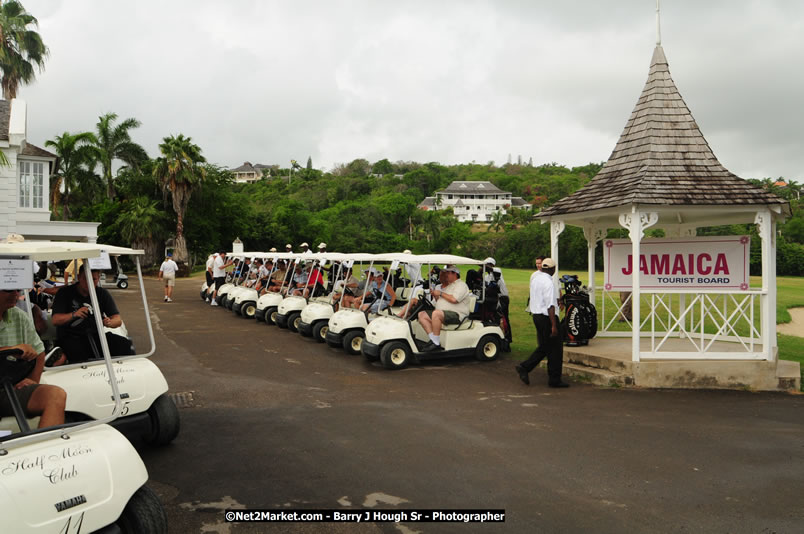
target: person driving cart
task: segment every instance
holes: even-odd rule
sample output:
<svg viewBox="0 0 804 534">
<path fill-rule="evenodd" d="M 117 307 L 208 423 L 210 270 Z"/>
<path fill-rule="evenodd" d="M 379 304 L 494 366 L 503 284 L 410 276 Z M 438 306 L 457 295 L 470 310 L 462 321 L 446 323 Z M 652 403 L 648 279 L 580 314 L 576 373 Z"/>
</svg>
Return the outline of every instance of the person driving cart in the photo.
<svg viewBox="0 0 804 534">
<path fill-rule="evenodd" d="M 458 324 L 470 313 L 468 297 L 471 293 L 467 285 L 460 278 L 460 271 L 453 265 L 448 265 L 441 269 L 442 279 L 442 287 L 431 291 L 431 296 L 435 301 L 435 310 L 422 310 L 418 315 L 418 320 L 430 339 L 428 343 L 423 347 L 422 351 L 429 352 L 443 350 L 440 341 L 440 336 L 442 325 L 447 324 Z"/>
<path fill-rule="evenodd" d="M 45 361 L 44 345 L 37 333 L 31 320 L 26 313 L 16 307 L 19 292 L 15 290 L 0 290 L 0 350 L 11 349 L 18 349 L 22 351 L 21 359 L 31 362 L 35 362 L 29 375 L 14 385 L 15 392 L 27 417 L 40 416 L 39 428 L 63 424 L 66 399 L 66 392 L 58 386 L 39 384 Z M 0 416 L 10 415 L 14 413 L 8 398 L 4 395 L 0 395 Z"/>
<path fill-rule="evenodd" d="M 53 306 L 53 323 L 57 328 L 57 338 L 59 346 L 63 349 L 66 362 L 77 363 L 100 357 L 100 344 L 95 321 L 92 316 L 92 310 L 86 276 L 83 265 L 79 271 L 79 283 L 63 288 L 56 296 Z M 92 275 L 100 308 L 103 315 L 102 323 L 107 329 L 119 328 L 122 324 L 122 320 L 113 298 L 108 291 L 98 286 L 99 275 L 96 271 Z M 133 355 L 134 351 L 130 341 L 124 337 L 107 331 L 106 336 L 111 356 Z M 63 364 L 65 359 L 60 359 L 55 365 Z"/>
<path fill-rule="evenodd" d="M 368 272 L 369 289 L 374 299 L 371 303 L 366 302 L 360 305 L 360 310 L 363 311 L 369 310 L 370 313 L 377 314 L 386 308 L 393 306 L 396 299 L 396 294 L 393 288 L 390 284 L 386 284 L 383 278 L 383 275 L 374 269 L 370 269 Z"/>
</svg>

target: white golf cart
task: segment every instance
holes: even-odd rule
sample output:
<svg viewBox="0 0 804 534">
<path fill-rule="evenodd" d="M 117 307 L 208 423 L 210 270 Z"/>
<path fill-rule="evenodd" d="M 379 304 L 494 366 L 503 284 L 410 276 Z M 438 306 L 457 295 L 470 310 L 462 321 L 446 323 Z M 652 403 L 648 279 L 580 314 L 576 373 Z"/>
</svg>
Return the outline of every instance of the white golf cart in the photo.
<svg viewBox="0 0 804 534">
<path fill-rule="evenodd" d="M 150 349 L 147 353 L 116 357 L 112 361 L 112 368 L 122 389 L 123 409 L 112 425 L 124 432 L 140 435 L 145 443 L 153 445 L 166 445 L 176 438 L 180 429 L 179 413 L 171 397 L 167 395 L 168 385 L 161 371 L 149 358 L 155 351 L 155 341 L 138 257 L 144 251 L 106 245 L 92 245 L 84 243 L 68 243 L 72 250 L 101 248 L 110 254 L 134 256 L 135 260 L 141 296 L 150 343 Z M 45 367 L 40 383 L 61 386 L 68 394 L 66 410 L 68 419 L 74 421 L 101 419 L 107 416 L 115 405 L 106 390 L 109 374 L 102 359 L 92 359 L 85 362 L 54 367 Z M 100 350 L 93 341 L 92 345 L 98 349 L 98 354 L 92 356 L 101 357 Z M 105 336 L 99 336 L 100 341 L 105 344 Z M 99 331 L 110 331 L 104 327 Z M 124 333 L 116 328 L 116 333 Z"/>
<path fill-rule="evenodd" d="M 337 312 L 333 313 L 329 320 L 325 337 L 326 344 L 334 348 L 342 348 L 349 354 L 353 355 L 360 354 L 363 341 L 365 337 L 365 332 L 369 322 L 381 315 L 389 315 L 394 311 L 390 308 L 386 308 L 379 315 L 357 309 L 341 307 Z M 398 263 L 400 257 L 415 257 L 411 255 L 390 253 L 392 254 L 367 255 L 368 269 L 373 269 L 377 263 L 385 262 Z M 368 278 L 365 278 L 362 294 L 364 298 L 368 290 Z"/>
<path fill-rule="evenodd" d="M 340 266 L 335 271 L 330 273 L 334 280 L 333 289 L 325 299 L 317 300 L 311 300 L 301 311 L 300 320 L 298 324 L 298 332 L 304 336 L 310 336 L 320 343 L 325 342 L 329 327 L 329 320 L 335 312 L 335 303 L 333 299 L 336 292 L 345 293 L 338 285 L 344 283 L 348 269 L 353 268 L 354 262 L 370 261 L 376 255 L 368 254 L 348 254 L 326 253 L 327 259 L 336 262 L 340 262 Z M 337 346 L 341 347 L 340 341 Z"/>
<path fill-rule="evenodd" d="M 326 302 L 329 298 L 321 293 L 326 292 L 324 284 L 309 285 L 311 275 L 314 269 L 320 269 L 325 262 L 331 258 L 341 258 L 342 254 L 334 253 L 323 253 L 319 254 L 303 254 L 295 261 L 300 262 L 310 262 L 310 271 L 304 287 L 299 289 L 303 292 L 310 291 L 309 297 L 289 294 L 282 300 L 273 319 L 276 325 L 282 328 L 287 328 L 293 332 L 297 332 L 301 321 L 301 311 L 311 302 Z M 323 271 L 321 277 L 323 283 Z"/>
<path fill-rule="evenodd" d="M 479 361 L 494 361 L 502 350 L 504 339 L 504 334 L 498 322 L 494 320 L 484 320 L 482 313 L 474 313 L 475 304 L 479 301 L 474 294 L 469 293 L 469 308 L 472 312 L 457 325 L 443 325 L 440 335 L 442 350 L 427 353 L 421 350 L 430 339 L 417 319 L 418 311 L 433 307 L 427 299 L 420 299 L 415 308 L 406 307 L 405 319 L 394 316 L 382 316 L 370 322 L 366 331 L 366 337 L 361 347 L 362 354 L 370 361 L 379 360 L 385 368 L 393 370 L 405 368 L 412 362 L 418 362 L 429 359 L 440 359 L 474 355 Z M 458 256 L 435 254 L 414 256 L 409 260 L 422 264 L 448 264 L 482 266 L 484 262 Z M 479 302 L 483 302 L 485 288 Z"/>
<path fill-rule="evenodd" d="M 256 279 L 254 285 L 250 287 L 244 285 L 240 285 L 229 293 L 229 300 L 233 302 L 231 309 L 237 314 L 249 319 L 254 319 L 257 309 L 257 302 L 260 296 L 256 288 Z M 271 253 L 253 253 L 250 257 L 253 262 L 258 259 L 265 261 L 271 260 L 275 254 Z M 269 274 L 273 274 L 273 270 Z"/>
<path fill-rule="evenodd" d="M 220 306 L 225 306 L 227 302 L 227 296 L 228 292 L 238 285 L 238 280 L 235 274 L 237 267 L 230 267 L 227 267 L 225 282 L 217 291 L 215 299 L 217 304 Z M 244 254 L 227 254 L 227 258 L 233 258 L 238 265 L 246 255 Z"/>
<path fill-rule="evenodd" d="M 146 486 L 148 473 L 138 453 L 124 436 L 109 425 L 122 413 L 125 408 L 118 381 L 103 381 L 106 398 L 112 400 L 102 417 L 96 420 L 37 429 L 38 418 L 27 420 L 12 385 L 30 373 L 32 362 L 23 360 L 18 349 L 0 351 L 0 393 L 7 396 L 16 415 L 0 419 L 0 488 L 0 520 L 3 532 L 18 534 L 29 533 L 78 533 L 82 532 L 167 533 L 167 517 L 161 502 L 154 492 Z M 0 257 L 5 265 L 14 260 L 21 260 L 29 265 L 31 260 L 88 259 L 100 257 L 100 246 L 74 248 L 69 244 L 47 243 L 0 244 Z M 94 369 L 109 376 L 116 374 L 105 337 L 100 337 L 103 358 Z M 90 297 L 97 329 L 102 330 L 101 314 L 94 288 L 90 282 Z M 85 273 L 90 281 L 93 273 L 88 268 Z"/>
<path fill-rule="evenodd" d="M 292 282 L 292 274 L 289 279 L 287 272 L 282 282 L 279 292 L 266 291 L 257 299 L 256 308 L 254 316 L 256 321 L 265 321 L 267 325 L 272 325 L 276 324 L 276 317 L 278 308 L 284 298 L 284 288 Z M 288 261 L 288 269 L 292 269 L 294 266 L 293 260 L 302 256 L 296 253 L 282 252 L 284 253 L 269 253 L 270 258 L 274 263 L 271 273 L 271 277 L 275 273 L 278 261 Z"/>
<path fill-rule="evenodd" d="M 100 272 L 99 287 L 106 288 L 110 288 L 127 289 L 129 285 L 129 277 L 123 271 L 119 260 L 119 256 L 110 256 L 111 270 L 104 270 Z"/>
</svg>

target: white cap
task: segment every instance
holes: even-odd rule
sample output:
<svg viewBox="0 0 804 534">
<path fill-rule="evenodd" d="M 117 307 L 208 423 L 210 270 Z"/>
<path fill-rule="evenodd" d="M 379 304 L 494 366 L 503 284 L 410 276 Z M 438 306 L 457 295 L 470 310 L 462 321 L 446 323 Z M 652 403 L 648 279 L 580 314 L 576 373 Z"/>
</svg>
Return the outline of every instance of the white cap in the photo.
<svg viewBox="0 0 804 534">
<path fill-rule="evenodd" d="M 379 274 L 378 270 L 372 267 L 372 268 L 364 270 L 363 272 L 367 272 L 372 275 L 375 276 L 379 275 Z"/>
<path fill-rule="evenodd" d="M 292 245 L 288 243 L 285 247 L 288 248 L 292 248 Z"/>
<path fill-rule="evenodd" d="M 412 254 L 411 250 L 410 249 L 406 249 L 402 252 L 405 254 Z"/>
<path fill-rule="evenodd" d="M 319 249 L 326 248 L 326 243 L 322 242 L 320 242 L 317 248 Z"/>
<path fill-rule="evenodd" d="M 446 265 L 440 270 L 443 272 L 453 272 L 460 275 L 460 271 L 456 266 L 452 265 Z"/>
<path fill-rule="evenodd" d="M 309 247 L 308 243 L 307 242 L 303 242 L 300 246 L 303 247 Z"/>
<path fill-rule="evenodd" d="M 271 252 L 277 252 L 277 249 L 274 247 L 273 247 L 268 251 Z"/>
<path fill-rule="evenodd" d="M 496 261 L 491 257 L 489 257 L 484 260 L 484 264 L 489 264 L 493 266 L 496 265 Z"/>
</svg>

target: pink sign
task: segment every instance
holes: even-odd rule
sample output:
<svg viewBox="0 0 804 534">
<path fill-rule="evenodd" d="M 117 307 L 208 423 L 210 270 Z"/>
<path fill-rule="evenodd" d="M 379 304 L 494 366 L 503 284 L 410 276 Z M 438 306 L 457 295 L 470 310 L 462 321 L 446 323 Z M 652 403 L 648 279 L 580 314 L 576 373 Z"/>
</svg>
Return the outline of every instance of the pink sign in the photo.
<svg viewBox="0 0 804 534">
<path fill-rule="evenodd" d="M 749 286 L 749 268 L 750 238 L 746 236 L 714 236 L 710 237 L 675 238 L 649 238 L 641 241 L 639 262 L 640 276 L 640 287 L 647 289 L 730 289 L 747 290 Z M 604 273 L 606 290 L 624 291 L 632 289 L 632 277 L 633 267 L 631 242 L 627 239 L 606 239 L 604 243 Z"/>
</svg>

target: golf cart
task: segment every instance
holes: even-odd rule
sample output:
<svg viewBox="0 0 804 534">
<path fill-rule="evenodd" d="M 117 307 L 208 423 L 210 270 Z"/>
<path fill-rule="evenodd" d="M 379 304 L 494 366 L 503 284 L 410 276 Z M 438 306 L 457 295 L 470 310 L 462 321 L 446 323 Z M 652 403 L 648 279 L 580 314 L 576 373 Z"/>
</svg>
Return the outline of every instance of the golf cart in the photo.
<svg viewBox="0 0 804 534">
<path fill-rule="evenodd" d="M 255 317 L 256 321 L 264 321 L 270 325 L 276 324 L 277 310 L 284 298 L 284 288 L 292 283 L 292 274 L 286 273 L 285 277 L 282 282 L 280 292 L 267 291 L 258 298 L 256 306 Z M 276 268 L 276 263 L 280 260 L 288 260 L 288 270 L 296 265 L 290 261 L 301 257 L 301 254 L 286 252 L 284 253 L 271 253 L 271 257 L 274 263 L 272 275 Z"/>
<path fill-rule="evenodd" d="M 504 346 L 504 334 L 497 320 L 484 319 L 482 313 L 474 313 L 477 297 L 471 292 L 468 297 L 470 313 L 457 325 L 443 325 L 440 335 L 442 350 L 431 352 L 421 351 L 429 339 L 418 319 L 418 312 L 433 306 L 425 299 L 420 299 L 416 307 L 406 311 L 405 319 L 394 316 L 381 316 L 371 322 L 366 330 L 366 337 L 361 347 L 362 354 L 370 361 L 379 360 L 385 368 L 393 370 L 405 368 L 412 362 L 474 355 L 480 361 L 490 361 L 496 359 Z M 415 256 L 413 261 L 423 264 L 483 265 L 484 262 L 458 256 L 436 254 Z M 485 289 L 479 302 L 483 304 Z"/>
<path fill-rule="evenodd" d="M 308 301 L 315 301 L 324 302 L 329 298 L 320 294 L 326 290 L 322 283 L 315 282 L 311 285 L 310 280 L 315 269 L 319 270 L 321 282 L 323 282 L 323 275 L 321 267 L 330 256 L 340 258 L 341 254 L 333 253 L 325 253 L 321 254 L 302 254 L 296 263 L 310 261 L 310 270 L 304 288 L 300 288 L 304 292 L 310 291 L 308 296 L 288 294 L 279 305 L 274 320 L 277 326 L 288 329 L 294 332 L 298 332 L 298 328 L 301 321 L 301 312 L 308 305 Z"/>
<path fill-rule="evenodd" d="M 180 427 L 179 413 L 172 399 L 167 395 L 168 385 L 160 370 L 149 358 L 155 351 L 155 343 L 138 256 L 144 251 L 102 245 L 103 250 L 111 254 L 134 256 L 150 345 L 150 352 L 113 358 L 111 368 L 122 388 L 123 409 L 112 425 L 124 432 L 140 435 L 145 443 L 153 445 L 167 445 L 178 435 Z M 75 421 L 102 419 L 110 413 L 114 405 L 106 390 L 110 374 L 104 365 L 100 348 L 93 340 L 91 344 L 96 351 L 95 358 L 84 362 L 53 367 L 45 366 L 40 383 L 56 385 L 68 392 L 66 411 L 68 419 Z M 70 246 L 72 250 L 92 250 L 102 246 L 83 243 L 64 243 L 59 246 Z M 98 331 L 124 334 L 125 330 L 102 328 Z M 99 336 L 100 344 L 106 344 L 106 336 Z M 43 246 L 51 243 L 31 243 Z"/>
<path fill-rule="evenodd" d="M 357 309 L 341 307 L 337 312 L 333 313 L 329 320 L 325 340 L 328 345 L 334 348 L 342 348 L 349 354 L 353 355 L 360 354 L 363 341 L 365 337 L 365 332 L 369 322 L 380 315 Z M 391 254 L 369 255 L 368 259 L 369 263 L 368 271 L 372 269 L 379 262 L 398 262 L 400 257 L 406 258 L 415 256 L 392 253 Z M 364 299 L 368 291 L 368 277 L 366 277 L 362 295 Z M 392 308 L 387 308 L 381 313 L 389 316 L 392 312 Z"/>
<path fill-rule="evenodd" d="M 311 301 L 302 309 L 298 326 L 299 333 L 305 336 L 311 336 L 318 342 L 325 343 L 329 325 L 329 320 L 335 312 L 335 303 L 333 299 L 336 292 L 345 293 L 343 289 L 336 289 L 339 283 L 345 283 L 347 271 L 353 267 L 355 261 L 369 261 L 376 256 L 369 254 L 342 254 L 326 253 L 329 260 L 340 262 L 340 267 L 330 275 L 335 277 L 332 290 L 324 301 Z M 337 346 L 341 348 L 341 342 Z"/>
<path fill-rule="evenodd" d="M 110 259 L 112 267 L 111 272 L 107 270 L 101 271 L 98 286 L 104 288 L 114 288 L 125 289 L 129 286 L 128 277 L 122 270 L 119 260 L 119 256 L 110 256 Z"/>
<path fill-rule="evenodd" d="M 77 533 L 82 532 L 167 533 L 167 517 L 159 497 L 146 485 L 148 473 L 136 450 L 120 432 L 109 426 L 125 409 L 119 381 L 103 381 L 104 396 L 112 401 L 101 417 L 96 420 L 68 423 L 36 430 L 39 418 L 27 419 L 12 386 L 29 374 L 33 362 L 24 360 L 19 349 L 0 350 L 0 393 L 8 398 L 15 416 L 0 418 L 0 478 L 0 513 L 3 533 Z M 0 257 L 5 265 L 10 259 L 30 264 L 30 260 L 66 259 L 91 259 L 100 257 L 100 246 L 73 247 L 71 243 L 39 243 L 0 244 Z M 93 367 L 96 373 L 115 374 L 105 338 L 101 337 L 103 360 Z M 91 283 L 90 297 L 97 329 L 103 329 L 97 296 Z M 85 275 L 92 281 L 92 271 L 86 268 Z M 67 391 L 67 405 L 75 391 Z"/>
</svg>

